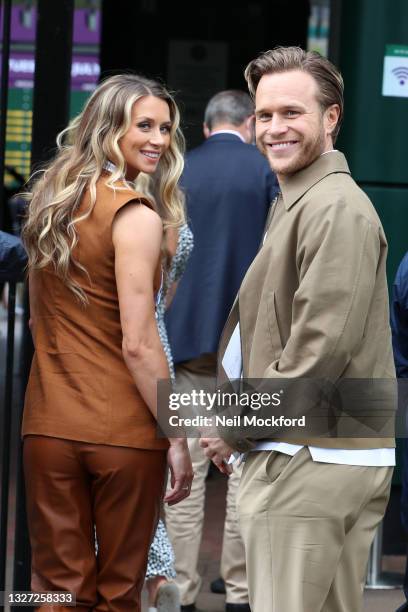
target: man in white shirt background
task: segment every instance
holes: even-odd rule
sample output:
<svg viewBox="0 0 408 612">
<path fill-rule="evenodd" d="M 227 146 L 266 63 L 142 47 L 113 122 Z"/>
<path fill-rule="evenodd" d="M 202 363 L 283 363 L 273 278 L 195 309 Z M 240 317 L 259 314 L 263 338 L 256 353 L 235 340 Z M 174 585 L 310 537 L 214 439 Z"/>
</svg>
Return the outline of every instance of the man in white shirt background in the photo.
<svg viewBox="0 0 408 612">
<path fill-rule="evenodd" d="M 194 248 L 167 314 L 166 324 L 175 366 L 177 386 L 187 389 L 208 385 L 210 391 L 214 391 L 217 359 L 216 353 L 222 330 L 242 279 L 258 250 L 270 206 L 277 193 L 276 179 L 267 162 L 252 143 L 253 139 L 254 105 L 248 93 L 238 90 L 225 90 L 214 95 L 207 104 L 204 117 L 204 143 L 188 152 L 181 182 L 185 194 L 188 220 L 194 236 Z M 197 437 L 188 442 L 195 476 L 188 503 L 184 503 L 177 508 L 166 506 L 166 526 L 175 551 L 176 580 L 181 592 L 181 612 L 193 612 L 201 587 L 198 565 L 204 515 L 205 483 L 209 462 L 199 446 Z M 237 523 L 235 508 L 235 494 L 241 470 L 236 470 L 228 484 L 227 507 L 221 559 L 221 572 L 226 588 L 225 612 L 249 612 L 248 596 L 243 546 Z"/>
</svg>

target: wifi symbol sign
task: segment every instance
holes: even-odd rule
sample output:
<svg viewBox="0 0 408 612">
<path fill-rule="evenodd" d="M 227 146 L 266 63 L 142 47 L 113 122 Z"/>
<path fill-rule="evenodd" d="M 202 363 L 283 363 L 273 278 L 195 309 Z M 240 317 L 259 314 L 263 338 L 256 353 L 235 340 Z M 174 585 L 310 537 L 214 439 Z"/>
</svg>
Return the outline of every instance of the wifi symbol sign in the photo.
<svg viewBox="0 0 408 612">
<path fill-rule="evenodd" d="M 402 67 L 397 67 L 392 70 L 392 72 L 396 77 L 398 80 L 400 85 L 403 86 L 408 80 L 408 67 L 406 67 L 400 66 Z"/>
</svg>

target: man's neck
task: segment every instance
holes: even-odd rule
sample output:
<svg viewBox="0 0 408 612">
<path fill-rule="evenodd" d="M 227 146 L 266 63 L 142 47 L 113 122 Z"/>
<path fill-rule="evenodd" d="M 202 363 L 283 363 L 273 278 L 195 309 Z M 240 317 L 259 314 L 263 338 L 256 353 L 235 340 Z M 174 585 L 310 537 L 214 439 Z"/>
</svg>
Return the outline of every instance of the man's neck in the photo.
<svg viewBox="0 0 408 612">
<path fill-rule="evenodd" d="M 283 175 L 277 174 L 276 175 L 279 185 L 282 185 L 287 180 L 291 178 L 295 173 L 291 174 L 287 174 Z M 338 151 L 338 150 L 333 148 L 333 144 L 328 149 L 323 151 L 318 157 L 313 160 L 309 166 L 313 164 L 320 157 L 329 153 L 339 152 Z M 296 172 L 298 172 L 304 169 L 305 168 L 301 168 L 301 169 Z"/>
<path fill-rule="evenodd" d="M 209 135 L 210 137 L 219 133 L 227 133 L 236 135 L 244 142 L 246 142 L 245 136 L 242 130 L 237 126 L 230 124 L 220 124 L 215 126 L 214 126 Z"/>
</svg>

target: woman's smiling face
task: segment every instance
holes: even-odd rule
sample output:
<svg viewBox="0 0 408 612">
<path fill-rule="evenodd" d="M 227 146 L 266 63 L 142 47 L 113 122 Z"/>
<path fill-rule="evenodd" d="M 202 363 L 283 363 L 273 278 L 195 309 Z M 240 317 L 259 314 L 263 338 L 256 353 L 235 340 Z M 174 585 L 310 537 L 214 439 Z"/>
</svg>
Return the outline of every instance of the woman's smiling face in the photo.
<svg viewBox="0 0 408 612">
<path fill-rule="evenodd" d="M 130 127 L 119 142 L 119 147 L 124 157 L 126 165 L 126 179 L 134 181 L 140 171 L 149 174 L 154 173 L 162 155 L 168 148 L 170 144 L 171 121 L 169 105 L 164 99 L 149 95 L 141 98 L 133 104 Z"/>
</svg>

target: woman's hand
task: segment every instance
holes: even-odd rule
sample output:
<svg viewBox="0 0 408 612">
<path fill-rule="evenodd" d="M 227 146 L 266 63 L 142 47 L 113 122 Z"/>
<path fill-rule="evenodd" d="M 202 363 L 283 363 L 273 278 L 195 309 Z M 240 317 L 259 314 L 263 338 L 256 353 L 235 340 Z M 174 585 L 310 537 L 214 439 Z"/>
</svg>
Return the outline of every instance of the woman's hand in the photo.
<svg viewBox="0 0 408 612">
<path fill-rule="evenodd" d="M 164 497 L 164 501 L 170 505 L 174 505 L 189 496 L 191 490 L 191 486 L 194 475 L 193 473 L 190 455 L 186 438 L 179 438 L 177 439 L 170 439 L 170 447 L 168 451 L 167 458 L 171 475 L 170 480 L 171 488 Z"/>
</svg>

